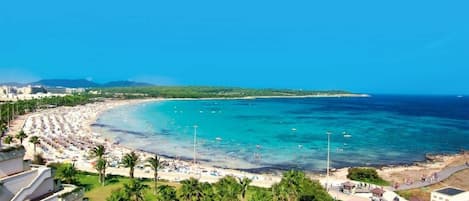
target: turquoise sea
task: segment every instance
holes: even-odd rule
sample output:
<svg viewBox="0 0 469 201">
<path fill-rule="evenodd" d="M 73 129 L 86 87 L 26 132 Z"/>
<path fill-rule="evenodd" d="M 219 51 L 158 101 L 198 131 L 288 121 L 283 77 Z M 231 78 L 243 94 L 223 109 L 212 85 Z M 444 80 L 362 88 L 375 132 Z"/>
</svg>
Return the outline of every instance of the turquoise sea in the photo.
<svg viewBox="0 0 469 201">
<path fill-rule="evenodd" d="M 194 125 L 197 125 L 197 158 L 204 162 L 223 167 L 252 170 L 297 168 L 314 171 L 325 170 L 327 147 L 327 131 L 331 131 L 331 167 L 336 168 L 359 165 L 381 165 L 410 163 L 423 160 L 426 153 L 455 153 L 463 149 L 469 150 L 469 98 L 452 96 L 406 96 L 374 95 L 367 98 L 282 98 L 226 100 L 184 100 L 162 101 L 120 107 L 103 113 L 93 127 L 96 132 L 113 138 L 121 144 L 144 150 L 155 152 L 168 156 L 189 159 L 193 158 Z"/>
</svg>

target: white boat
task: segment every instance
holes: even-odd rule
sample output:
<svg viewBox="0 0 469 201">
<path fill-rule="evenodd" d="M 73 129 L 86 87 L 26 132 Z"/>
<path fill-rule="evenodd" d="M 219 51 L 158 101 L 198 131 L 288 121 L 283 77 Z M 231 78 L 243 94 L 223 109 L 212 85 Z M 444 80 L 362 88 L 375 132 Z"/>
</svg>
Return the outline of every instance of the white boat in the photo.
<svg viewBox="0 0 469 201">
<path fill-rule="evenodd" d="M 298 130 L 295 128 L 290 129 L 293 131 L 294 131 Z"/>
<path fill-rule="evenodd" d="M 347 132 L 343 132 L 343 137 L 345 138 L 349 138 L 353 136 L 350 134 L 345 133 Z"/>
<path fill-rule="evenodd" d="M 214 138 L 218 141 L 222 141 L 222 139 L 223 138 L 219 137 Z"/>
</svg>

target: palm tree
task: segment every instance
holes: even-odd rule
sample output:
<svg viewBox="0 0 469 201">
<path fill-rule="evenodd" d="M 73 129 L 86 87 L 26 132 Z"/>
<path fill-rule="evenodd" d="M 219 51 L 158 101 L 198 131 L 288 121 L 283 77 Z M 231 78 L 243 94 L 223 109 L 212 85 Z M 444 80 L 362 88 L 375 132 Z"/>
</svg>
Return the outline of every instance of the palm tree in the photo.
<svg viewBox="0 0 469 201">
<path fill-rule="evenodd" d="M 151 157 L 146 160 L 149 164 L 153 170 L 154 172 L 154 192 L 156 196 L 158 189 L 158 169 L 165 164 L 161 161 L 159 155 L 158 157 L 158 153 L 157 155 L 156 153 L 154 157 Z"/>
<path fill-rule="evenodd" d="M 251 182 L 252 182 L 252 180 L 246 177 L 241 178 L 243 179 L 239 179 L 239 182 L 241 186 L 241 195 L 243 200 L 245 200 L 245 195 Z"/>
<path fill-rule="evenodd" d="M 105 177 L 106 164 L 106 160 L 104 159 L 103 158 L 105 154 L 106 151 L 104 146 L 102 145 L 98 145 L 92 149 L 90 155 L 93 157 L 97 157 L 98 159 L 95 168 L 98 172 L 99 176 L 99 182 L 103 185 L 104 185 Z"/>
<path fill-rule="evenodd" d="M 177 200 L 176 195 L 176 191 L 174 187 L 166 185 L 162 185 L 158 187 L 158 196 L 157 194 L 158 200 L 170 201 L 174 201 Z"/>
<path fill-rule="evenodd" d="M 105 173 L 107 165 L 107 161 L 104 159 L 98 159 L 97 164 L 96 162 L 95 168 L 98 172 L 99 174 L 99 178 L 98 178 L 100 183 L 101 183 L 103 187 L 105 183 Z"/>
<path fill-rule="evenodd" d="M 202 201 L 217 201 L 216 196 L 214 190 L 214 189 L 211 184 L 207 182 L 202 182 L 204 183 L 200 183 L 200 187 L 202 190 L 203 198 L 202 196 Z"/>
<path fill-rule="evenodd" d="M 134 177 L 134 169 L 137 163 L 139 158 L 138 155 L 134 154 L 136 153 L 132 151 L 131 153 L 126 154 L 123 158 L 121 163 L 127 168 L 130 168 L 129 175 L 132 180 Z"/>
<path fill-rule="evenodd" d="M 0 146 L 1 148 L 1 144 L 2 140 L 1 140 L 3 137 L 5 133 L 8 129 L 8 128 L 4 122 L 0 122 Z"/>
<path fill-rule="evenodd" d="M 239 199 L 239 195 L 240 195 L 242 191 L 242 187 L 234 177 L 230 176 L 226 176 L 214 184 L 215 195 L 217 198 L 217 200 L 232 201 L 238 201 Z"/>
<path fill-rule="evenodd" d="M 204 196 L 203 189 L 202 189 L 200 184 L 199 181 L 193 178 L 189 178 L 191 179 L 181 181 L 181 185 L 183 185 L 179 188 L 178 197 L 183 201 L 201 201 Z"/>
<path fill-rule="evenodd" d="M 110 196 L 106 198 L 106 201 L 128 201 L 131 199 L 129 199 L 127 194 L 126 193 L 122 188 L 118 188 L 118 189 L 112 191 Z"/>
<path fill-rule="evenodd" d="M 141 183 L 141 181 L 132 179 L 129 183 L 125 183 L 124 186 L 124 191 L 126 195 L 127 193 L 128 198 L 129 198 L 134 201 L 143 201 L 144 199 L 143 190 L 147 188 L 148 188 L 148 186 L 144 184 Z"/>
<path fill-rule="evenodd" d="M 285 200 L 289 201 L 294 200 L 298 200 L 302 195 L 307 188 L 306 187 L 307 184 L 311 183 L 310 179 L 306 178 L 304 173 L 300 171 L 291 170 L 289 171 L 284 173 L 282 179 L 279 183 L 272 186 L 273 196 L 274 194 L 274 200 Z"/>
<path fill-rule="evenodd" d="M 57 169 L 57 173 L 56 174 L 58 178 L 62 179 L 65 183 L 72 184 L 75 182 L 77 173 L 78 173 L 76 168 L 75 168 L 74 164 L 72 164 L 66 163 L 68 164 L 63 164 Z"/>
<path fill-rule="evenodd" d="M 93 157 L 97 157 L 98 159 L 102 159 L 105 153 L 105 151 L 106 151 L 104 146 L 103 145 L 99 145 L 95 147 L 91 150 L 91 154 Z"/>
<path fill-rule="evenodd" d="M 270 201 L 274 200 L 271 193 L 269 193 L 269 191 L 262 189 L 256 189 L 255 191 L 251 193 L 249 201 Z"/>
<path fill-rule="evenodd" d="M 40 140 L 38 136 L 32 136 L 29 141 L 29 142 L 33 144 L 34 148 L 34 154 L 36 154 L 36 148 L 37 144 L 40 144 Z"/>
<path fill-rule="evenodd" d="M 20 144 L 24 143 L 23 142 L 23 138 L 24 139 L 28 137 L 26 133 L 22 130 L 15 136 L 15 137 L 20 140 Z"/>
<path fill-rule="evenodd" d="M 272 186 L 272 188 L 273 200 L 278 201 L 287 201 L 289 197 L 289 193 L 288 189 L 285 188 L 285 186 L 278 183 L 277 183 Z"/>
<path fill-rule="evenodd" d="M 13 142 L 13 137 L 9 135 L 8 135 L 3 139 L 5 140 L 3 140 L 5 144 L 11 144 L 12 140 Z"/>
</svg>

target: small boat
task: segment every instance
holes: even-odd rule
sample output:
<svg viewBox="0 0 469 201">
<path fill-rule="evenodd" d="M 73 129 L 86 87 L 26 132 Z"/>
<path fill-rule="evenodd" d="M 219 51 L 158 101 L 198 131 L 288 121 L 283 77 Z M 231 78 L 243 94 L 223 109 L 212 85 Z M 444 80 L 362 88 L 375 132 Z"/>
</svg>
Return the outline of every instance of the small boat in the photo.
<svg viewBox="0 0 469 201">
<path fill-rule="evenodd" d="M 345 138 L 349 138 L 353 136 L 350 134 L 345 133 L 347 132 L 343 132 L 343 137 Z"/>
<path fill-rule="evenodd" d="M 457 98 L 462 98 L 463 96 L 462 95 L 458 95 Z"/>
<path fill-rule="evenodd" d="M 218 141 L 222 141 L 222 139 L 223 138 L 219 137 L 214 138 Z"/>
<path fill-rule="evenodd" d="M 293 131 L 297 131 L 297 129 L 295 128 L 290 129 Z"/>
</svg>

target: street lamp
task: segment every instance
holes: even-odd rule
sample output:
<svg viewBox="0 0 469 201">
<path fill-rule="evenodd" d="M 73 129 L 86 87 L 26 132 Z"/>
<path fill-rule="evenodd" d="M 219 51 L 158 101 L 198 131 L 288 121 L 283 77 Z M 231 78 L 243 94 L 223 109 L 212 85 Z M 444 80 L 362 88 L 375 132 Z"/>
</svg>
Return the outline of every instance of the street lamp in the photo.
<svg viewBox="0 0 469 201">
<path fill-rule="evenodd" d="M 194 151 L 193 156 L 193 161 L 195 165 L 196 163 L 196 148 L 197 138 L 196 140 L 197 136 L 197 127 L 199 126 L 195 125 L 194 126 L 194 142 L 193 153 Z"/>
<path fill-rule="evenodd" d="M 327 184 L 328 186 L 329 184 L 329 176 L 330 172 L 329 174 L 330 168 L 330 135 L 333 134 L 329 131 L 327 132 L 326 133 L 328 137 L 327 155 L 327 161 L 326 178 L 326 190 L 328 190 Z"/>
</svg>

